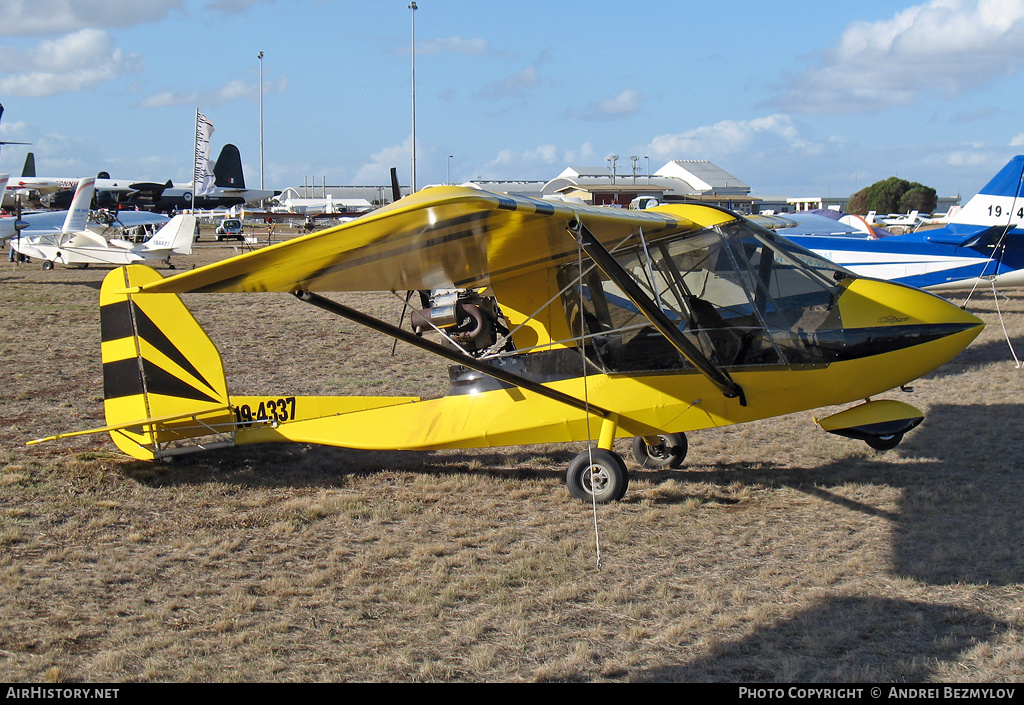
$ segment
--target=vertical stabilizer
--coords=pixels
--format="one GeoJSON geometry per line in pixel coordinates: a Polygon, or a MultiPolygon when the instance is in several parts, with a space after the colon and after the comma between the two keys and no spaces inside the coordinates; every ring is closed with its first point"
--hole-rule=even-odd
{"type": "Polygon", "coordinates": [[[167,223],[142,246],[143,251],[166,250],[185,255],[191,254],[195,234],[196,222],[196,217],[191,215],[177,215],[167,223]]]}
{"type": "Polygon", "coordinates": [[[29,152],[26,156],[22,172],[22,177],[36,178],[36,170],[34,157],[34,153],[29,152]]]}
{"type": "Polygon", "coordinates": [[[214,166],[215,184],[219,188],[245,189],[245,185],[240,154],[236,146],[231,144],[226,144],[221,151],[214,166]]]}
{"type": "Polygon", "coordinates": [[[111,432],[112,439],[121,450],[139,459],[155,459],[174,442],[230,431],[234,418],[229,408],[227,385],[219,351],[176,294],[130,294],[126,290],[162,279],[160,273],[141,265],[130,265],[112,271],[104,280],[100,293],[105,415],[108,426],[116,426],[137,423],[111,432]]]}
{"type": "Polygon", "coordinates": [[[62,234],[67,235],[84,231],[88,222],[88,218],[95,185],[96,177],[82,178],[79,181],[62,229],[62,234]]]}
{"type": "Polygon", "coordinates": [[[1013,158],[957,213],[951,218],[950,223],[954,224],[993,227],[1021,226],[1024,221],[1024,165],[1024,154],[1013,158]]]}

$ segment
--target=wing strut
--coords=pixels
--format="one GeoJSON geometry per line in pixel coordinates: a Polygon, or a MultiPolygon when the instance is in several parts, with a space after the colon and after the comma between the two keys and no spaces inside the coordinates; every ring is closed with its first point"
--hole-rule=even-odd
{"type": "Polygon", "coordinates": [[[621,267],[613,256],[578,219],[568,223],[568,231],[580,244],[582,248],[602,272],[614,282],[640,311],[655,327],[687,360],[701,371],[728,398],[738,397],[741,405],[746,407],[746,399],[742,388],[723,370],[716,367],[695,345],[683,336],[682,332],[642,290],[630,274],[621,267]]]}
{"type": "Polygon", "coordinates": [[[346,318],[364,326],[403,341],[446,359],[492,377],[506,383],[529,391],[588,413],[593,413],[602,418],[614,418],[614,413],[588,402],[550,388],[539,383],[438,344],[322,296],[305,290],[298,290],[292,293],[300,300],[346,318]]]}

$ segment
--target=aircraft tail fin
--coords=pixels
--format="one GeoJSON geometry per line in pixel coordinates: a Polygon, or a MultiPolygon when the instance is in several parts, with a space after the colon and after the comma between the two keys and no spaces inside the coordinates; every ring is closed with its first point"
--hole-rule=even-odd
{"type": "Polygon", "coordinates": [[[62,229],[64,235],[79,232],[85,230],[87,223],[96,180],[94,177],[80,179],[79,181],[62,229]]]}
{"type": "Polygon", "coordinates": [[[245,189],[245,183],[239,151],[235,145],[226,144],[221,151],[214,166],[215,185],[218,187],[236,189],[245,189]]]}
{"type": "Polygon", "coordinates": [[[1012,226],[1021,227],[1024,222],[1024,168],[1024,155],[1019,155],[1012,158],[973,198],[950,219],[950,224],[992,227],[997,226],[1012,226]]]}
{"type": "Polygon", "coordinates": [[[34,153],[29,152],[26,157],[22,172],[22,177],[27,177],[36,178],[36,171],[34,153]]]}
{"type": "Polygon", "coordinates": [[[127,291],[163,278],[154,270],[141,265],[129,265],[112,271],[104,280],[100,293],[105,415],[112,439],[121,450],[136,458],[149,460],[171,454],[176,443],[201,437],[229,434],[234,426],[223,365],[218,349],[176,294],[132,294],[127,291]]]}
{"type": "Polygon", "coordinates": [[[173,218],[158,231],[141,248],[148,251],[157,250],[171,250],[176,253],[186,255],[191,254],[196,224],[196,217],[191,215],[178,215],[173,218]]]}

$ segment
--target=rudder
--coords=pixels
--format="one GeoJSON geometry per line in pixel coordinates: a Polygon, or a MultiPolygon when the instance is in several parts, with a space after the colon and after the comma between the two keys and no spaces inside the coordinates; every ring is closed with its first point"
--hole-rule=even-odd
{"type": "Polygon", "coordinates": [[[139,459],[153,459],[167,454],[168,448],[178,441],[231,432],[234,418],[230,408],[225,374],[219,351],[176,294],[131,294],[128,290],[162,279],[157,271],[141,265],[130,265],[112,271],[104,280],[100,294],[105,416],[108,425],[122,427],[111,432],[112,439],[121,450],[139,459]]]}

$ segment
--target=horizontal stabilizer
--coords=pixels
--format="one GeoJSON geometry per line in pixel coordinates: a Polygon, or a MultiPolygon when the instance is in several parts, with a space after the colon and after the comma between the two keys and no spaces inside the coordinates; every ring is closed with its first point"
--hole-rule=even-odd
{"type": "MultiPolygon", "coordinates": [[[[120,431],[130,431],[136,434],[141,434],[149,427],[154,427],[184,420],[197,420],[198,414],[191,413],[177,414],[155,418],[151,418],[90,429],[59,434],[30,441],[26,444],[31,445],[60,439],[120,431]]],[[[231,411],[231,406],[226,406],[220,409],[203,410],[203,414],[215,412],[226,412],[231,411]]]]}

